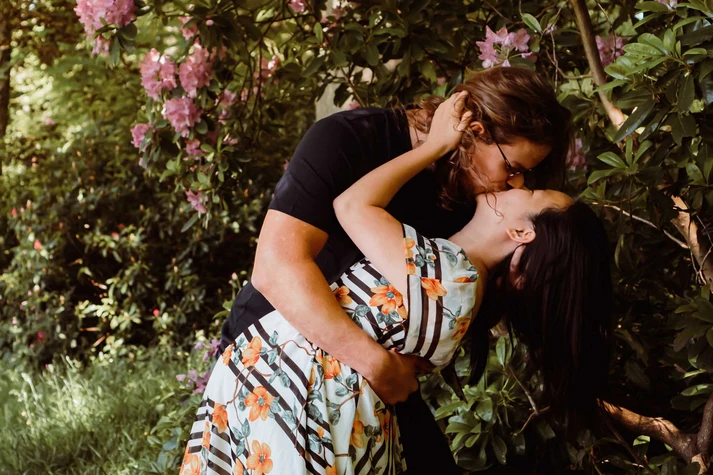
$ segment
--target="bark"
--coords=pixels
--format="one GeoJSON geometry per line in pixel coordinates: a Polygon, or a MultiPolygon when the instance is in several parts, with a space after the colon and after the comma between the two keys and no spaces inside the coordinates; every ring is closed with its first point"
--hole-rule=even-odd
{"type": "Polygon", "coordinates": [[[0,7],[0,143],[4,138],[9,121],[9,101],[11,92],[10,87],[10,65],[12,48],[11,45],[11,23],[13,16],[13,12],[11,6],[7,3],[0,7]]]}

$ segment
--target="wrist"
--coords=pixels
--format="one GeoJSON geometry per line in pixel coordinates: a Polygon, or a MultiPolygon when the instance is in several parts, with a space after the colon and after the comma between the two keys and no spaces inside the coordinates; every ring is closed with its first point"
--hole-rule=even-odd
{"type": "Polygon", "coordinates": [[[357,348],[360,354],[358,359],[356,360],[357,364],[352,366],[356,371],[363,375],[366,379],[371,381],[380,378],[385,369],[389,366],[388,361],[390,355],[387,350],[370,338],[368,342],[360,348],[357,348]]]}
{"type": "Polygon", "coordinates": [[[427,141],[420,147],[423,147],[423,151],[428,154],[430,158],[431,158],[435,161],[439,159],[443,156],[450,151],[449,147],[445,145],[437,143],[435,140],[427,141]]]}

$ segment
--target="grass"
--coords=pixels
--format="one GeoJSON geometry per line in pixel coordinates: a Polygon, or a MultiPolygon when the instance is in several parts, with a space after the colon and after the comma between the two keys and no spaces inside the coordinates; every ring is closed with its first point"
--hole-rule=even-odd
{"type": "Polygon", "coordinates": [[[27,373],[0,362],[3,377],[0,381],[0,420],[4,429],[0,434],[0,474],[104,474],[177,473],[188,429],[198,404],[199,395],[186,400],[190,392],[180,386],[175,379],[176,373],[186,373],[186,358],[167,351],[150,350],[140,353],[131,361],[116,361],[83,368],[73,361],[65,360],[40,373],[27,373]]]}

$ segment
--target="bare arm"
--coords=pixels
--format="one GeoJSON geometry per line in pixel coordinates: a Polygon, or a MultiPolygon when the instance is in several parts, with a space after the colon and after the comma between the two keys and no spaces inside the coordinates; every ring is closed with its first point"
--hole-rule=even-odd
{"type": "Polygon", "coordinates": [[[470,111],[461,116],[465,94],[451,96],[451,97],[440,105],[434,116],[428,139],[424,144],[384,164],[362,177],[334,200],[335,213],[341,225],[352,240],[362,252],[399,292],[405,293],[407,283],[403,253],[403,239],[402,224],[384,209],[403,185],[446,153],[457,146],[470,119],[470,111]]]}
{"type": "Polygon", "coordinates": [[[418,388],[415,374],[421,367],[416,357],[404,357],[385,350],[353,322],[340,306],[314,259],[326,242],[328,235],[322,230],[279,211],[269,210],[261,230],[252,279],[253,285],[299,332],[316,345],[365,376],[373,388],[386,403],[393,403],[405,400],[407,396],[418,388]]]}

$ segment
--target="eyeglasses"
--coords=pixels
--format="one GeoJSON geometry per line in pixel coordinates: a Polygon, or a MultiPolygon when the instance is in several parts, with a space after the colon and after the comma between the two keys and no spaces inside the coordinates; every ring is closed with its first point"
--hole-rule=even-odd
{"type": "Polygon", "coordinates": [[[530,169],[517,169],[513,167],[497,142],[494,142],[500,152],[508,170],[510,173],[508,178],[510,178],[521,175],[526,176],[524,175],[533,171],[530,169]]]}

